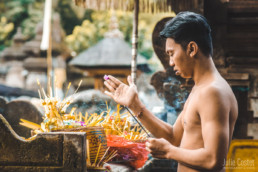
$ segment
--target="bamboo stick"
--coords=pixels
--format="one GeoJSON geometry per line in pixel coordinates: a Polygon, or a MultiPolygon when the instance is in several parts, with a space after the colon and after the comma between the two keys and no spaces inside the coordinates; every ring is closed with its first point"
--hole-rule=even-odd
{"type": "Polygon", "coordinates": [[[100,165],[102,160],[104,159],[110,147],[108,147],[105,152],[104,154],[96,166],[99,166],[100,165]]]}
{"type": "Polygon", "coordinates": [[[131,76],[134,84],[135,83],[136,85],[136,80],[137,64],[137,57],[138,41],[138,26],[139,10],[139,0],[134,0],[134,13],[133,28],[132,45],[132,53],[131,70],[131,76]]]}

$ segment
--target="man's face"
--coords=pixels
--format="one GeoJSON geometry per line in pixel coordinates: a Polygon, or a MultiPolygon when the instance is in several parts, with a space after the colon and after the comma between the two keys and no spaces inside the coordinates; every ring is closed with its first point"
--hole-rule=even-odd
{"type": "Polygon", "coordinates": [[[169,65],[173,67],[176,75],[179,75],[184,78],[191,78],[192,76],[192,69],[193,65],[192,60],[189,55],[187,55],[186,51],[183,49],[181,45],[176,43],[173,38],[167,38],[166,41],[166,53],[169,55],[170,59],[169,65]]]}

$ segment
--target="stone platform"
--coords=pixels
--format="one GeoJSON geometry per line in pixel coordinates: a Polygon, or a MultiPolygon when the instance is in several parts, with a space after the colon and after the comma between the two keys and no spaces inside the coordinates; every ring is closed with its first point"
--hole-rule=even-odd
{"type": "Polygon", "coordinates": [[[26,172],[35,171],[39,172],[43,171],[52,172],[64,172],[68,171],[77,172],[82,172],[86,171],[86,132],[67,132],[45,133],[38,134],[35,139],[29,141],[22,138],[15,133],[9,124],[4,117],[0,115],[0,171],[3,172],[26,172]]]}

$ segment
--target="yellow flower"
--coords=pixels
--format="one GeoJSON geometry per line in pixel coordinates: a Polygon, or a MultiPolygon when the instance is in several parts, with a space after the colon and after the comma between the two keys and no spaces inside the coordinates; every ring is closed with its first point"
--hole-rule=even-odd
{"type": "Polygon", "coordinates": [[[6,17],[2,16],[4,17],[1,17],[1,23],[4,23],[4,25],[7,21],[6,17]]]}
{"type": "Polygon", "coordinates": [[[14,24],[12,23],[10,23],[6,25],[4,29],[7,31],[5,32],[11,32],[14,28],[14,24]]]}
{"type": "Polygon", "coordinates": [[[79,34],[81,30],[81,26],[75,26],[74,30],[73,31],[74,36],[75,35],[79,34]]]}
{"type": "Polygon", "coordinates": [[[74,41],[74,36],[72,35],[68,35],[66,38],[66,42],[71,43],[74,41]]]}
{"type": "Polygon", "coordinates": [[[86,27],[90,25],[92,23],[88,20],[84,20],[82,24],[82,27],[86,27]]]}

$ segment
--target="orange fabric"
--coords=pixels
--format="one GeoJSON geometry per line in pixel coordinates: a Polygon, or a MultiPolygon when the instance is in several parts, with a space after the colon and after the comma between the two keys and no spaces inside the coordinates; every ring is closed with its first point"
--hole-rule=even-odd
{"type": "Polygon", "coordinates": [[[109,148],[110,146],[110,151],[117,150],[117,156],[111,161],[122,161],[131,166],[137,169],[137,168],[141,168],[145,163],[147,161],[149,152],[145,149],[145,142],[134,142],[127,140],[120,136],[114,135],[107,135],[107,144],[109,148]]]}

